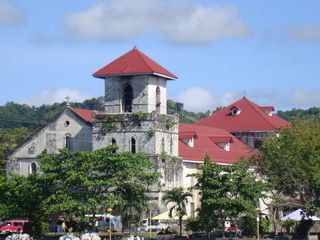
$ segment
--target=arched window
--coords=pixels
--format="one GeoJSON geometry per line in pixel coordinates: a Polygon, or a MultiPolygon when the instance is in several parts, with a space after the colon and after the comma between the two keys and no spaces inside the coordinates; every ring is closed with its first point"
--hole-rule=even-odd
{"type": "Polygon", "coordinates": [[[136,153],[136,142],[135,138],[132,137],[131,140],[131,151],[132,153],[136,153]]]}
{"type": "Polygon", "coordinates": [[[29,173],[31,174],[35,174],[37,171],[37,164],[34,162],[32,162],[29,167],[29,173]]]}
{"type": "Polygon", "coordinates": [[[165,141],[163,137],[162,139],[161,148],[162,152],[165,152],[165,141]]]}
{"type": "Polygon", "coordinates": [[[156,91],[156,112],[159,113],[160,113],[161,100],[161,96],[159,95],[161,95],[160,88],[161,87],[157,86],[156,91]]]}
{"type": "MultiPolygon", "coordinates": [[[[116,145],[116,141],[113,137],[111,143],[112,145],[116,145]]],[[[112,151],[114,152],[112,153],[116,153],[116,149],[112,151]]]]}
{"type": "Polygon", "coordinates": [[[128,84],[129,85],[125,85],[123,91],[123,112],[132,112],[132,106],[133,96],[133,92],[132,87],[128,84]]]}
{"type": "Polygon", "coordinates": [[[72,139],[70,135],[67,135],[65,139],[65,146],[68,150],[72,151],[72,139]]]}

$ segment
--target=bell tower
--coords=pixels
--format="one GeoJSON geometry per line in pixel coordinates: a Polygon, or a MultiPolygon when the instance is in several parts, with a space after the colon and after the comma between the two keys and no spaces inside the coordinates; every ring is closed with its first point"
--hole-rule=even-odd
{"type": "Polygon", "coordinates": [[[178,126],[179,120],[177,115],[167,115],[167,82],[170,80],[177,80],[176,76],[164,68],[134,47],[132,50],[126,53],[110,63],[93,74],[94,77],[103,79],[105,82],[105,114],[93,114],[93,149],[98,149],[116,143],[119,147],[118,152],[124,152],[129,151],[134,153],[143,152],[148,155],[149,159],[156,164],[164,177],[163,182],[168,189],[175,187],[181,186],[182,172],[182,161],[166,161],[163,156],[178,158],[178,126]]]}
{"type": "Polygon", "coordinates": [[[105,113],[128,113],[141,112],[150,113],[154,111],[160,114],[166,114],[167,89],[166,88],[168,80],[174,80],[178,78],[134,47],[133,49],[112,62],[99,70],[92,75],[95,77],[105,79],[105,113]]]}

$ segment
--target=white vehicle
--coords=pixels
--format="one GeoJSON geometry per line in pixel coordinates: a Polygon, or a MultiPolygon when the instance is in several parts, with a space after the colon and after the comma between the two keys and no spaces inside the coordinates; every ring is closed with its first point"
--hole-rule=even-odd
{"type": "Polygon", "coordinates": [[[162,223],[158,220],[153,220],[151,221],[151,225],[148,223],[150,222],[149,219],[143,219],[142,222],[142,230],[147,231],[158,232],[162,230],[165,230],[168,226],[168,224],[162,223]]]}

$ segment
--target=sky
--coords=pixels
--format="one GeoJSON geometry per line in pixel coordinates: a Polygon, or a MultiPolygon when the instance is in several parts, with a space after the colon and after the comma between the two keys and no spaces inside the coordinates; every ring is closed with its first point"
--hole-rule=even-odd
{"type": "Polygon", "coordinates": [[[296,108],[320,107],[320,0],[263,0],[259,1],[241,0],[84,0],[53,1],[44,0],[0,0],[0,106],[12,102],[34,106],[66,101],[66,96],[70,96],[70,102],[81,102],[104,94],[104,80],[92,77],[93,73],[135,47],[178,77],[176,81],[169,81],[167,85],[167,94],[169,99],[184,103],[184,110],[202,112],[231,104],[244,96],[261,106],[274,106],[276,110],[289,110],[296,108]]]}

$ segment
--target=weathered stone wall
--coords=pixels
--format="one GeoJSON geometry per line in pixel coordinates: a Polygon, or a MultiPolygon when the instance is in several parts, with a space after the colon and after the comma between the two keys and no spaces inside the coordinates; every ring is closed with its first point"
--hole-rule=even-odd
{"type": "Polygon", "coordinates": [[[24,142],[7,158],[7,170],[13,173],[23,175],[25,176],[29,174],[30,165],[33,161],[38,164],[39,160],[36,156],[46,150],[48,154],[57,154],[59,149],[66,147],[66,137],[71,137],[70,145],[73,151],[81,150],[84,151],[92,151],[92,127],[79,118],[74,116],[76,115],[70,110],[68,109],[57,118],[50,122],[24,142]]]}
{"type": "Polygon", "coordinates": [[[95,114],[93,117],[93,149],[99,149],[112,144],[112,139],[114,139],[119,147],[119,152],[132,151],[132,138],[134,138],[136,142],[135,146],[136,148],[136,152],[143,152],[149,155],[156,155],[164,152],[172,156],[178,156],[178,116],[153,113],[147,113],[137,112],[139,113],[117,114],[95,114]]]}
{"type": "Polygon", "coordinates": [[[133,97],[132,112],[146,112],[151,113],[152,111],[156,111],[162,114],[166,114],[166,102],[167,98],[166,87],[166,79],[162,77],[151,75],[139,75],[135,76],[131,76],[123,77],[118,76],[112,77],[106,77],[105,82],[105,113],[122,113],[122,95],[123,89],[126,84],[131,84],[133,91],[133,97]],[[157,87],[159,87],[159,91],[160,95],[157,100],[157,87]]]}
{"type": "Polygon", "coordinates": [[[111,145],[114,139],[115,143],[119,146],[118,152],[132,151],[132,137],[136,142],[136,152],[142,152],[147,154],[150,161],[154,163],[157,167],[157,171],[162,174],[161,185],[148,186],[148,193],[152,200],[158,205],[159,213],[166,211],[161,201],[163,192],[173,188],[182,186],[183,170],[183,166],[182,159],[178,157],[178,116],[172,115],[157,114],[156,112],[148,113],[137,112],[139,113],[115,114],[93,114],[93,149],[99,149],[111,145]]]}

